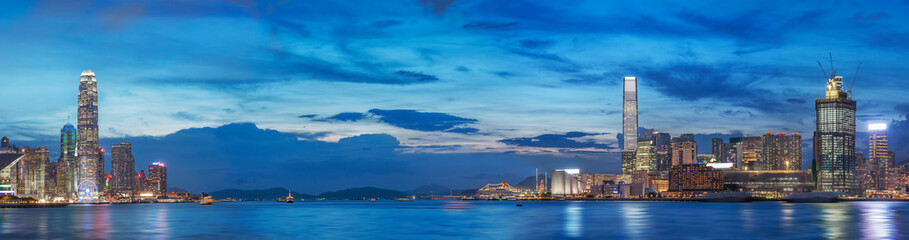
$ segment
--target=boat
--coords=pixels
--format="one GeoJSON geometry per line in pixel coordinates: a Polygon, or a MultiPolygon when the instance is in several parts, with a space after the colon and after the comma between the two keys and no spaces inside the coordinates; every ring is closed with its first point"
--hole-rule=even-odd
{"type": "Polygon", "coordinates": [[[396,201],[413,201],[413,199],[409,198],[397,198],[396,201]]]}
{"type": "Polygon", "coordinates": [[[786,201],[792,203],[830,203],[839,201],[838,197],[844,193],[832,192],[796,192],[789,195],[785,198],[786,201]]]}
{"type": "Polygon", "coordinates": [[[285,198],[285,202],[288,203],[294,203],[294,200],[293,195],[292,197],[290,190],[288,194],[289,195],[285,198]]]}
{"type": "Polygon", "coordinates": [[[695,200],[703,202],[751,202],[751,194],[744,192],[712,192],[694,198],[695,200]]]}
{"type": "Polygon", "coordinates": [[[378,201],[374,198],[372,198],[368,200],[371,202],[374,202],[378,201]]]}
{"type": "Polygon", "coordinates": [[[201,198],[199,202],[201,206],[202,205],[213,205],[211,204],[215,201],[210,197],[212,196],[205,196],[201,198]]]}

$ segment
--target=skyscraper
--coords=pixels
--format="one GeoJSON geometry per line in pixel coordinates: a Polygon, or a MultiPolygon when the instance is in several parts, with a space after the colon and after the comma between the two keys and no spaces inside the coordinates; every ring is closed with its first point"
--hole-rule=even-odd
{"type": "Polygon", "coordinates": [[[127,142],[122,142],[119,144],[111,146],[111,161],[113,185],[114,189],[123,192],[131,192],[134,190],[135,182],[134,182],[136,173],[135,170],[135,160],[131,152],[131,144],[127,142]]]}
{"type": "Polygon", "coordinates": [[[712,153],[718,162],[724,162],[728,161],[726,156],[728,152],[726,148],[726,144],[725,144],[723,139],[721,138],[712,138],[712,153]]]}
{"type": "Polygon", "coordinates": [[[78,160],[77,164],[78,188],[81,194],[85,194],[83,189],[89,189],[90,196],[97,196],[97,190],[102,181],[103,167],[103,161],[99,161],[100,152],[98,130],[98,99],[97,82],[94,74],[92,70],[86,70],[82,72],[80,79],[78,99],[78,111],[77,154],[78,160]]]}
{"type": "Polygon", "coordinates": [[[761,137],[751,136],[753,137],[743,137],[740,141],[736,143],[735,164],[736,167],[742,170],[748,170],[752,171],[757,170],[765,170],[764,166],[763,143],[763,138],[761,137]]]}
{"type": "Polygon", "coordinates": [[[157,195],[162,195],[166,193],[167,189],[167,175],[166,168],[163,163],[155,162],[148,166],[148,173],[147,178],[145,182],[146,184],[145,191],[153,192],[157,195]]]}
{"type": "Polygon", "coordinates": [[[886,124],[879,123],[868,124],[869,135],[870,133],[869,141],[868,168],[871,179],[872,187],[877,190],[882,190],[886,189],[886,179],[887,171],[890,167],[890,156],[888,148],[888,143],[886,131],[886,124]]]}
{"type": "Polygon", "coordinates": [[[697,143],[687,138],[678,137],[672,139],[671,148],[671,166],[676,166],[686,164],[693,164],[697,163],[697,143]]]}
{"type": "Polygon", "coordinates": [[[58,176],[57,186],[58,184],[58,195],[69,199],[74,199],[75,197],[77,182],[76,175],[77,167],[76,159],[77,132],[75,127],[71,124],[67,123],[60,131],[60,156],[58,160],[58,165],[60,165],[57,172],[58,176]]]}
{"type": "Polygon", "coordinates": [[[652,144],[652,140],[648,139],[641,139],[638,143],[637,149],[635,152],[635,164],[634,171],[650,171],[656,169],[656,151],[652,144]]]}
{"type": "Polygon", "coordinates": [[[768,132],[763,137],[763,144],[764,170],[801,170],[801,137],[797,132],[790,135],[783,133],[772,134],[768,132]]]}
{"type": "Polygon", "coordinates": [[[638,112],[637,89],[636,90],[637,82],[636,77],[624,77],[624,92],[623,115],[623,150],[636,150],[638,139],[638,112]]]}
{"type": "Polygon", "coordinates": [[[813,139],[813,168],[818,185],[817,189],[821,191],[840,192],[859,194],[861,189],[857,179],[857,165],[855,153],[855,122],[856,102],[849,97],[847,93],[843,91],[842,77],[834,74],[828,79],[825,98],[815,99],[817,113],[816,122],[816,129],[813,139]]]}
{"type": "Polygon", "coordinates": [[[18,173],[19,175],[17,184],[16,195],[22,197],[32,197],[38,199],[44,198],[46,190],[45,185],[46,167],[49,161],[49,153],[46,147],[40,147],[36,148],[24,148],[23,152],[25,155],[18,164],[19,166],[18,173]]]}

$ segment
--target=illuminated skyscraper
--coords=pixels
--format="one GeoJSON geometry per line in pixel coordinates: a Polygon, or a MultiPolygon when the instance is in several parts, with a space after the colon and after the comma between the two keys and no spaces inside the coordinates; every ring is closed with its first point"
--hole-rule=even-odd
{"type": "Polygon", "coordinates": [[[638,112],[637,89],[636,90],[637,82],[636,77],[624,77],[624,93],[623,116],[623,150],[636,150],[638,139],[638,112]]]}
{"type": "Polygon", "coordinates": [[[816,129],[813,139],[813,167],[819,191],[844,192],[857,195],[861,190],[857,175],[857,165],[855,151],[855,122],[856,102],[849,97],[847,93],[843,91],[842,77],[834,74],[828,79],[825,98],[816,99],[816,129]]]}
{"type": "Polygon", "coordinates": [[[635,164],[634,171],[650,171],[656,169],[656,151],[650,139],[641,139],[638,143],[637,149],[635,152],[635,164]]]}
{"type": "Polygon", "coordinates": [[[671,166],[676,166],[686,164],[697,164],[697,143],[687,138],[676,137],[678,138],[673,138],[671,145],[671,166]]]}
{"type": "Polygon", "coordinates": [[[153,192],[157,195],[162,195],[166,193],[167,189],[167,173],[166,168],[163,163],[155,162],[148,166],[148,174],[145,182],[146,186],[144,190],[145,191],[153,192]]]}
{"type": "Polygon", "coordinates": [[[727,150],[727,146],[722,138],[713,138],[712,141],[712,153],[718,162],[727,162],[728,157],[727,156],[728,151],[727,150]]]}
{"type": "Polygon", "coordinates": [[[782,133],[772,134],[769,132],[763,136],[763,144],[764,170],[801,170],[801,136],[796,133],[789,135],[782,133]]]}
{"type": "Polygon", "coordinates": [[[764,170],[763,139],[762,137],[742,137],[739,142],[736,142],[735,165],[738,169],[751,171],[760,170],[764,170]]]}
{"type": "Polygon", "coordinates": [[[49,162],[49,153],[46,147],[39,147],[37,148],[23,148],[23,152],[25,155],[18,164],[19,166],[18,188],[16,190],[16,195],[22,197],[32,197],[38,199],[44,198],[46,191],[45,185],[46,167],[49,162]]]}
{"type": "Polygon", "coordinates": [[[113,187],[117,190],[123,192],[131,192],[134,190],[135,182],[135,160],[131,152],[131,144],[127,142],[122,142],[119,144],[111,146],[111,155],[113,187]]]}
{"type": "Polygon", "coordinates": [[[100,153],[98,130],[98,98],[97,83],[94,72],[90,70],[86,70],[82,72],[80,79],[78,99],[78,110],[77,155],[78,159],[77,164],[77,188],[79,188],[80,194],[86,195],[82,189],[89,189],[88,193],[92,196],[97,196],[99,185],[102,181],[103,167],[103,159],[100,153]]]}
{"type": "Polygon", "coordinates": [[[77,133],[76,129],[73,125],[68,123],[60,130],[60,156],[58,160],[58,169],[57,194],[60,196],[71,199],[75,197],[77,183],[76,174],[77,167],[76,159],[77,133]]]}
{"type": "Polygon", "coordinates": [[[623,150],[621,151],[622,169],[622,174],[626,175],[630,175],[635,170],[636,162],[636,150],[623,150]]]}
{"type": "Polygon", "coordinates": [[[869,141],[868,167],[872,188],[878,190],[882,190],[886,189],[886,182],[887,171],[893,166],[890,166],[890,156],[888,148],[888,143],[886,131],[886,124],[880,123],[868,124],[868,129],[870,134],[869,141]]]}

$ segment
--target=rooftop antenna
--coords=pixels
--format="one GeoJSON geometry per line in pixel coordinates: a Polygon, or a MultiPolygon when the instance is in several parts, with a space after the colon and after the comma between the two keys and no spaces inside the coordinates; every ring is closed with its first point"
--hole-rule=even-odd
{"type": "Polygon", "coordinates": [[[817,61],[818,64],[824,74],[825,78],[825,79],[829,79],[829,78],[826,73],[826,72],[823,67],[819,61],[817,61]]]}
{"type": "Polygon", "coordinates": [[[862,62],[860,62],[860,63],[858,66],[856,71],[853,76],[853,79],[849,85],[847,90],[849,97],[852,97],[852,93],[851,92],[853,87],[859,71],[862,64],[862,62]]]}

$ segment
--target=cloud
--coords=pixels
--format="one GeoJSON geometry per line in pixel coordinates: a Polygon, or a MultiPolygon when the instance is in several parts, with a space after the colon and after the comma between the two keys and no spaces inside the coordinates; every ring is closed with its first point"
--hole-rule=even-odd
{"type": "Polygon", "coordinates": [[[470,129],[453,129],[456,127],[477,123],[476,119],[459,117],[443,113],[423,112],[419,112],[415,110],[410,110],[402,109],[392,110],[370,109],[368,113],[375,115],[379,121],[387,123],[394,126],[406,129],[422,131],[445,131],[452,130],[457,133],[469,133],[470,129]]]}
{"type": "Polygon", "coordinates": [[[203,121],[207,120],[203,117],[199,115],[187,112],[184,112],[180,111],[182,112],[177,112],[171,115],[173,118],[181,120],[194,121],[203,121]]]}
{"type": "Polygon", "coordinates": [[[523,40],[518,41],[519,45],[523,48],[532,49],[540,49],[547,48],[551,46],[555,43],[555,41],[549,40],[526,39],[525,39],[523,40]]]}
{"type": "Polygon", "coordinates": [[[417,82],[425,82],[438,81],[439,79],[435,76],[430,75],[417,72],[401,70],[398,71],[394,73],[394,74],[399,76],[405,79],[411,80],[417,82]]]}
{"type": "Polygon", "coordinates": [[[431,7],[434,14],[441,14],[445,12],[453,3],[457,2],[457,0],[420,0],[420,4],[421,4],[427,7],[431,7]]]}
{"type": "Polygon", "coordinates": [[[459,127],[455,128],[452,128],[444,131],[446,132],[459,133],[464,134],[468,134],[475,133],[479,132],[479,129],[475,128],[463,127],[459,127]]]}
{"type": "Polygon", "coordinates": [[[335,121],[341,121],[345,122],[349,121],[353,121],[353,122],[361,120],[367,118],[366,114],[354,112],[346,112],[344,113],[340,113],[327,118],[324,120],[335,121]]]}
{"type": "Polygon", "coordinates": [[[683,100],[690,101],[705,99],[715,101],[728,102],[737,106],[745,107],[767,112],[781,111],[785,109],[776,94],[768,90],[757,87],[754,83],[770,77],[776,74],[767,74],[766,71],[776,72],[771,67],[761,68],[761,74],[756,73],[752,66],[744,66],[729,63],[721,64],[710,64],[693,61],[677,61],[662,65],[655,65],[648,67],[630,67],[631,72],[637,73],[640,83],[651,87],[667,96],[683,100]]]}
{"type": "Polygon", "coordinates": [[[314,118],[318,116],[317,114],[305,114],[297,116],[299,118],[314,118]]]}
{"type": "Polygon", "coordinates": [[[584,148],[611,149],[617,149],[616,147],[606,144],[597,143],[592,140],[582,142],[571,138],[577,138],[589,136],[602,135],[598,133],[570,132],[563,134],[546,134],[534,137],[502,139],[497,142],[515,146],[535,147],[558,148],[573,148],[571,149],[584,148]]]}
{"type": "Polygon", "coordinates": [[[518,25],[518,22],[511,22],[497,23],[482,21],[475,21],[463,25],[462,28],[467,29],[471,29],[492,30],[505,29],[513,27],[518,25]]]}

